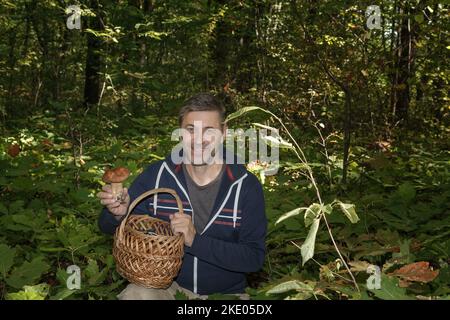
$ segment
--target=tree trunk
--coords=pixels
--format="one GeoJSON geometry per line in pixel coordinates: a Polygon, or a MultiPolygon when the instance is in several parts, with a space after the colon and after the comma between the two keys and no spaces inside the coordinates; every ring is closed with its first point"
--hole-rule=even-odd
{"type": "MultiPolygon", "coordinates": [[[[230,47],[231,43],[229,28],[225,18],[220,18],[217,22],[213,38],[209,45],[211,53],[211,58],[213,62],[213,67],[214,69],[211,74],[211,79],[213,84],[218,86],[223,87],[231,81],[231,80],[227,71],[229,53],[232,51],[230,47]]],[[[220,7],[224,6],[229,1],[223,0],[218,0],[214,2],[220,7]]]]}
{"type": "Polygon", "coordinates": [[[395,100],[393,102],[393,113],[395,121],[399,122],[407,123],[410,101],[410,81],[414,76],[414,65],[417,35],[417,24],[414,19],[410,19],[414,14],[421,11],[417,8],[412,8],[410,2],[406,0],[401,11],[402,15],[398,39],[398,46],[396,52],[396,76],[394,79],[395,100]]]}
{"type": "MultiPolygon", "coordinates": [[[[84,102],[85,107],[91,104],[96,104],[99,102],[100,94],[100,74],[102,62],[101,55],[102,40],[89,32],[87,35],[87,50],[85,70],[84,102]]],[[[96,17],[91,18],[89,22],[89,28],[95,30],[101,30],[103,25],[97,0],[91,0],[89,3],[91,9],[96,13],[96,17]]]]}

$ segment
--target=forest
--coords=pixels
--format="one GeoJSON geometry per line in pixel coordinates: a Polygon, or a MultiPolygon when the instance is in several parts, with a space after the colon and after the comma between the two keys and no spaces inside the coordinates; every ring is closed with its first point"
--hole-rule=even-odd
{"type": "MultiPolygon", "coordinates": [[[[276,128],[280,136],[267,142],[279,147],[279,170],[273,175],[265,162],[246,163],[247,169],[256,175],[263,186],[268,224],[264,269],[248,274],[247,295],[256,300],[450,300],[450,205],[449,0],[190,0],[0,0],[0,300],[115,299],[128,283],[117,271],[112,253],[113,238],[100,232],[97,222],[102,206],[96,196],[103,186],[102,177],[106,168],[124,166],[132,173],[125,183],[127,187],[148,165],[167,156],[176,143],[170,135],[178,126],[178,111],[184,100],[200,92],[214,93],[226,105],[228,128],[276,128]],[[77,289],[68,288],[69,266],[75,265],[81,270],[81,286],[77,289]]],[[[234,299],[224,294],[213,294],[207,299],[234,299]]],[[[188,299],[178,291],[176,299],[188,299]]]]}

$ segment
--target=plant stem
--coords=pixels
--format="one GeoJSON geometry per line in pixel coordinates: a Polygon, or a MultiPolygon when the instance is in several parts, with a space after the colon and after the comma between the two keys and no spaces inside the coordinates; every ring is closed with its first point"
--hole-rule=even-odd
{"type": "MultiPolygon", "coordinates": [[[[307,160],[302,150],[298,144],[284,124],[281,119],[268,110],[264,110],[270,114],[280,123],[284,130],[288,135],[290,140],[294,143],[295,146],[294,151],[297,156],[302,163],[306,165],[307,170],[309,179],[313,185],[314,189],[315,189],[318,200],[321,206],[323,206],[323,201],[322,201],[320,192],[315,180],[311,167],[308,165],[307,160]]],[[[359,287],[355,279],[353,274],[348,266],[341,253],[337,245],[333,236],[331,228],[327,220],[324,211],[321,214],[325,222],[326,226],[334,247],[340,258],[342,260],[345,267],[353,281],[354,285],[358,292],[360,292],[359,287]]]]}
{"type": "Polygon", "coordinates": [[[336,250],[346,269],[351,277],[357,291],[360,292],[359,286],[358,285],[355,279],[353,274],[348,266],[339,249],[335,241],[330,227],[324,213],[322,215],[324,219],[327,229],[333,244],[336,250]]]}

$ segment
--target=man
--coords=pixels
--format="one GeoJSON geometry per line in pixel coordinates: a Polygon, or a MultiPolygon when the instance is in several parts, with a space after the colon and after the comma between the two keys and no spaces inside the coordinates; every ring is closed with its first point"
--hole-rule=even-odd
{"type": "Polygon", "coordinates": [[[99,227],[105,233],[113,234],[126,213],[130,202],[146,191],[157,188],[170,188],[175,190],[182,200],[184,214],[178,214],[176,202],[169,194],[158,194],[151,198],[144,200],[133,210],[132,214],[147,214],[170,222],[173,232],[184,234],[185,252],[180,272],[172,285],[166,289],[148,289],[131,284],[119,295],[119,299],[172,299],[177,290],[181,290],[193,299],[214,293],[233,294],[242,294],[246,286],[245,273],[258,271],[263,265],[265,254],[265,239],[267,224],[262,186],[256,177],[245,169],[244,165],[238,164],[237,157],[223,147],[224,136],[227,128],[225,122],[225,109],[216,97],[203,93],[195,96],[186,101],[179,112],[179,122],[182,134],[181,153],[173,151],[166,159],[153,164],[137,177],[128,190],[124,188],[125,200],[120,202],[112,198],[110,186],[105,186],[98,196],[105,207],[99,217],[99,227]]]}

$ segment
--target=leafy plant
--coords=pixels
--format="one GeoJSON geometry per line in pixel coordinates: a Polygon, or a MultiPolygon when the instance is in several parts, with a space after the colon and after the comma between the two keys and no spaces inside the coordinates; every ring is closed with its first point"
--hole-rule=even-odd
{"type": "MultiPolygon", "coordinates": [[[[283,221],[283,220],[304,212],[305,226],[310,228],[306,239],[300,249],[303,261],[303,265],[314,256],[314,252],[317,232],[319,228],[320,222],[323,219],[329,234],[337,253],[342,261],[351,277],[356,288],[359,290],[358,285],[350,269],[344,259],[335,241],[329,224],[326,215],[332,213],[334,206],[338,206],[349,219],[352,223],[356,223],[359,219],[355,212],[354,205],[342,203],[341,201],[337,200],[329,204],[324,203],[312,169],[307,160],[304,152],[285,125],[281,119],[271,112],[262,108],[254,106],[242,108],[236,112],[229,115],[225,121],[228,122],[241,116],[248,112],[258,110],[268,114],[280,124],[282,128],[289,138],[290,142],[286,141],[280,136],[270,139],[270,144],[276,147],[282,147],[293,151],[299,161],[301,174],[307,178],[311,183],[316,193],[318,203],[314,203],[307,207],[298,208],[291,211],[280,217],[276,223],[283,221]]],[[[276,129],[263,125],[257,124],[258,127],[269,128],[276,133],[276,129]]]]}

